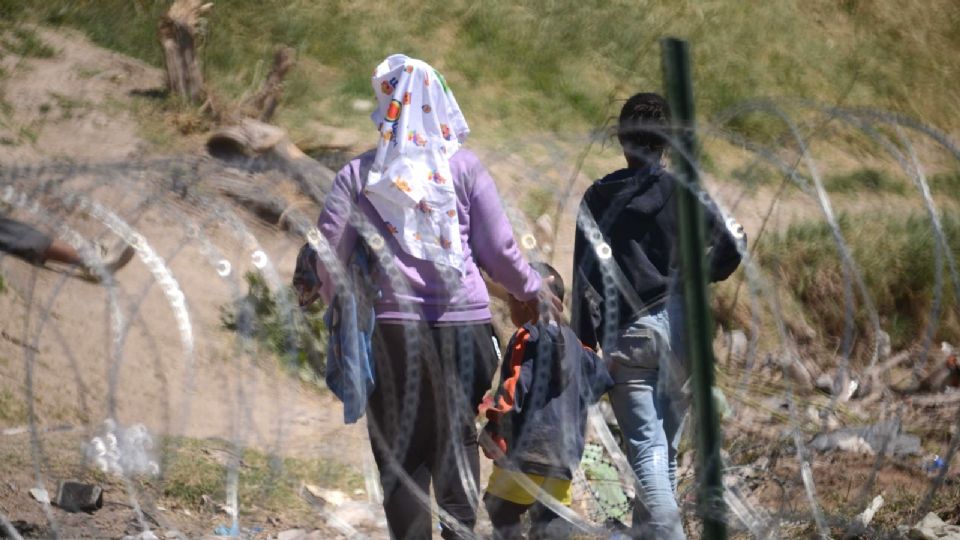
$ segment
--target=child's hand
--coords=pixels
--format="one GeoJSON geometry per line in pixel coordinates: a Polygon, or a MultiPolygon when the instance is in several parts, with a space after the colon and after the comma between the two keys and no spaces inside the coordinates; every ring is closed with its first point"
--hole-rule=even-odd
{"type": "Polygon", "coordinates": [[[514,310],[518,311],[514,320],[533,321],[541,320],[541,307],[546,306],[546,320],[554,320],[561,324],[566,324],[566,320],[563,314],[563,305],[561,300],[551,291],[550,286],[555,279],[551,276],[543,279],[540,291],[538,293],[537,297],[525,302],[516,302],[517,306],[511,305],[511,316],[514,317],[514,310]]]}
{"type": "MultiPolygon", "coordinates": [[[[551,313],[551,315],[558,315],[562,318],[564,307],[562,301],[552,292],[551,287],[555,280],[554,276],[550,276],[542,280],[541,288],[538,297],[539,301],[547,305],[548,309],[551,313]]],[[[555,321],[560,319],[555,317],[555,321]]]]}
{"type": "Polygon", "coordinates": [[[497,433],[485,430],[480,433],[479,442],[482,451],[485,457],[494,461],[506,454],[507,448],[505,439],[497,433]]]}

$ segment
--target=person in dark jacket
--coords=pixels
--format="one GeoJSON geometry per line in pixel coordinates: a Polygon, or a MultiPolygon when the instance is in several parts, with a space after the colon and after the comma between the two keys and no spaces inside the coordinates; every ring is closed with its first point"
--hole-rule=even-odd
{"type": "MultiPolygon", "coordinates": [[[[637,499],[633,525],[640,536],[658,538],[685,538],[675,497],[677,449],[686,403],[681,390],[686,378],[682,300],[678,277],[678,226],[676,192],[683,187],[661,164],[669,123],[669,108],[663,97],[652,93],[642,93],[632,96],[621,110],[617,135],[628,166],[595,182],[586,192],[580,205],[575,238],[572,325],[583,344],[602,351],[610,366],[615,385],[610,394],[611,403],[625,439],[629,459],[638,481],[637,499]]],[[[746,235],[734,219],[725,219],[710,198],[703,194],[707,227],[708,261],[711,282],[726,279],[739,265],[746,235]]]]}
{"type": "MultiPolygon", "coordinates": [[[[501,366],[501,380],[492,406],[485,411],[488,422],[483,430],[501,451],[484,452],[496,460],[484,499],[494,530],[494,539],[522,538],[521,516],[534,505],[538,507],[532,511],[533,529],[552,538],[562,536],[562,531],[569,530],[550,509],[537,503],[536,487],[566,505],[571,503],[571,479],[582,458],[588,406],[596,402],[614,384],[603,361],[591,350],[583,347],[569,326],[542,320],[538,310],[510,298],[511,319],[519,328],[510,341],[501,366]]],[[[563,282],[556,270],[545,263],[532,264],[550,284],[555,296],[563,297],[563,282]]]]}

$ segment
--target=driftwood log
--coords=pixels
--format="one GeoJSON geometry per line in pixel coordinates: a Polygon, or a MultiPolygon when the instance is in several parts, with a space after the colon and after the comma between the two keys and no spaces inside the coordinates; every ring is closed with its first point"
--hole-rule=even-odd
{"type": "Polygon", "coordinates": [[[204,3],[200,0],[175,0],[167,12],[159,22],[158,34],[164,53],[168,91],[193,103],[198,103],[205,98],[204,86],[198,50],[202,35],[202,29],[204,22],[203,15],[212,8],[213,3],[204,3]]]}
{"type": "Polygon", "coordinates": [[[278,127],[248,118],[241,120],[238,124],[224,128],[214,134],[208,139],[207,148],[211,156],[229,162],[241,164],[247,168],[276,169],[288,175],[298,184],[300,191],[321,207],[326,195],[332,187],[334,172],[317,161],[309,157],[292,142],[286,132],[278,127]]]}

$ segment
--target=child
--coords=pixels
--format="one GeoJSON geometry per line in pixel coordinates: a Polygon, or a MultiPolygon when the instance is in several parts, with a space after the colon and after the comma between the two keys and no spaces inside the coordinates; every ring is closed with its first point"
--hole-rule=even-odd
{"type": "MultiPolygon", "coordinates": [[[[510,297],[509,301],[512,322],[520,328],[513,336],[502,361],[501,380],[492,406],[484,412],[489,421],[484,430],[501,452],[484,450],[486,456],[496,459],[484,499],[497,539],[521,538],[520,517],[536,503],[536,496],[523,486],[531,482],[564,504],[571,504],[571,476],[582,458],[588,405],[595,403],[613,384],[606,367],[594,352],[582,346],[571,329],[554,321],[542,321],[537,310],[510,297]]],[[[564,525],[552,511],[540,504],[533,514],[533,531],[557,537],[557,529],[564,525]]],[[[549,282],[554,294],[562,299],[564,292],[563,281],[554,268],[536,262],[532,266],[549,282]]]]}

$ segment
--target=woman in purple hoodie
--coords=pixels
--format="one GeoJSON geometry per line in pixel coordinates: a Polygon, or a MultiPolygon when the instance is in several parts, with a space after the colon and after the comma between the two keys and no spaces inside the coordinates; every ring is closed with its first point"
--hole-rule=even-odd
{"type": "MultiPolygon", "coordinates": [[[[384,509],[393,538],[431,538],[432,520],[428,495],[432,481],[445,539],[465,536],[475,525],[478,496],[479,462],[475,416],[498,361],[492,329],[488,294],[480,268],[520,301],[535,303],[546,297],[538,273],[531,269],[517,246],[494,183],[476,155],[460,146],[470,131],[444,78],[425,62],[394,54],[378,66],[371,81],[380,103],[372,118],[380,136],[378,147],[352,160],[338,173],[318,223],[318,228],[339,262],[345,264],[361,243],[372,251],[380,295],[375,303],[376,321],[372,342],[376,384],[368,404],[368,428],[384,491],[384,509]]],[[[331,269],[318,265],[322,296],[328,303],[338,287],[331,269]]]]}

